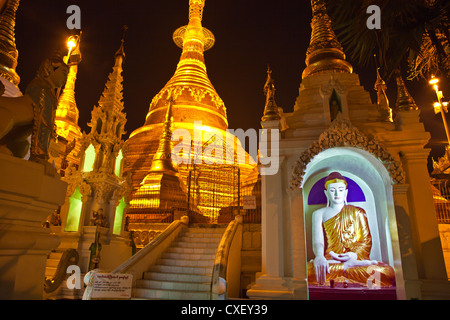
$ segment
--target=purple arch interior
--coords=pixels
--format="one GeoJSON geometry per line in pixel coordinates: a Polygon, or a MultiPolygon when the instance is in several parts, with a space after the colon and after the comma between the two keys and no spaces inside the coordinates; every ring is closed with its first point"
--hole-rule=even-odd
{"type": "MultiPolygon", "coordinates": [[[[316,182],[312,188],[308,196],[308,205],[312,205],[325,204],[328,202],[324,193],[324,184],[326,177],[324,177],[316,182]]],[[[347,198],[347,202],[365,202],[366,200],[363,191],[357,183],[351,179],[347,177],[345,177],[347,181],[348,194],[347,198]]]]}

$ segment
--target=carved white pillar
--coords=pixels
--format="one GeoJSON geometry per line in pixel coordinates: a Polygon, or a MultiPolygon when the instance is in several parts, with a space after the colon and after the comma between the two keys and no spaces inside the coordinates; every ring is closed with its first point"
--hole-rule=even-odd
{"type": "Polygon", "coordinates": [[[403,166],[406,173],[407,181],[410,186],[408,193],[411,225],[413,229],[412,233],[415,244],[416,255],[419,261],[417,267],[420,278],[439,280],[447,280],[447,276],[443,256],[434,204],[429,175],[427,169],[427,164],[428,152],[425,150],[415,150],[411,152],[403,152],[402,157],[403,166]]]}
{"type": "Polygon", "coordinates": [[[285,248],[283,212],[283,197],[282,164],[285,157],[280,157],[279,161],[280,165],[280,170],[274,175],[261,175],[261,190],[262,212],[262,272],[258,274],[254,285],[247,291],[247,295],[253,299],[292,299],[292,285],[290,279],[285,279],[285,266],[284,264],[285,248]]]}
{"type": "MultiPolygon", "coordinates": [[[[262,181],[262,188],[261,193],[263,205],[262,206],[262,244],[263,266],[262,272],[273,277],[279,277],[283,276],[283,245],[282,241],[283,233],[283,226],[282,189],[282,183],[280,170],[276,175],[264,175],[261,177],[262,181]]],[[[279,162],[283,162],[281,158],[279,162]]]]}
{"type": "Polygon", "coordinates": [[[394,259],[394,267],[396,274],[397,299],[421,299],[420,284],[418,278],[416,256],[415,257],[413,239],[411,239],[411,229],[409,213],[408,194],[409,185],[405,184],[395,184],[393,187],[393,196],[395,211],[395,217],[391,217],[391,210],[389,213],[389,223],[394,259]]]}
{"type": "Polygon", "coordinates": [[[292,242],[293,283],[294,299],[308,299],[307,274],[307,263],[306,240],[306,232],[304,214],[303,193],[303,189],[287,189],[286,191],[289,197],[289,201],[291,214],[292,242]]]}

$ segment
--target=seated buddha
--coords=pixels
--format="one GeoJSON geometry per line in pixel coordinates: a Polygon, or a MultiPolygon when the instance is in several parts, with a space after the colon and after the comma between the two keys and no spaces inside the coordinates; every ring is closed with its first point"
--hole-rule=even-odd
{"type": "Polygon", "coordinates": [[[383,287],[395,285],[395,274],[392,267],[384,263],[370,259],[372,240],[365,211],[361,208],[350,205],[346,201],[348,192],[346,179],[339,172],[333,172],[325,179],[325,193],[328,199],[326,207],[316,210],[312,216],[312,245],[315,258],[308,263],[308,283],[313,284],[323,284],[333,279],[338,282],[360,283],[366,285],[369,278],[379,280],[375,283],[383,287]],[[375,272],[380,273],[375,276],[375,272]]]}

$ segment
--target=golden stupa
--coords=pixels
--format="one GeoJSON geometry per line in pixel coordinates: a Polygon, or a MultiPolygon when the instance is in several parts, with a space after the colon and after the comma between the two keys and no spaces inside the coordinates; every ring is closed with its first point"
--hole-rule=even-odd
{"type": "Polygon", "coordinates": [[[333,72],[346,73],[352,73],[353,69],[350,63],[345,60],[345,55],[342,46],[338,40],[333,30],[331,20],[327,13],[325,2],[322,0],[311,0],[312,13],[311,30],[312,28],[310,43],[306,53],[306,67],[303,72],[302,77],[303,79],[313,75],[333,72]]]}
{"type": "MultiPolygon", "coordinates": [[[[190,131],[192,143],[197,135],[201,134],[201,146],[193,144],[190,155],[192,163],[177,165],[177,171],[187,195],[189,207],[207,216],[217,215],[221,208],[232,206],[237,197],[235,195],[238,189],[238,181],[245,181],[246,177],[255,172],[256,163],[242,148],[240,141],[234,136],[234,145],[226,144],[228,124],[225,105],[209,79],[207,73],[204,56],[204,52],[212,47],[215,41],[214,35],[201,24],[205,0],[189,0],[189,25],[178,28],[173,35],[173,40],[183,50],[174,75],[151,101],[144,125],[132,132],[127,142],[124,172],[131,172],[134,191],[145,189],[146,177],[151,171],[154,156],[162,139],[165,126],[168,106],[171,108],[171,125],[173,130],[184,129],[190,131]],[[206,148],[214,143],[222,143],[223,157],[218,154],[211,154],[198,153],[199,148],[206,148]],[[225,163],[207,164],[203,163],[212,158],[234,159],[225,163]],[[245,153],[246,164],[236,165],[237,153],[245,153]]],[[[130,209],[138,205],[142,210],[142,206],[145,201],[141,194],[130,202],[130,209]]],[[[163,202],[148,201],[149,208],[156,203],[162,205],[163,202]]],[[[174,146],[179,142],[174,141],[174,146]]]]}

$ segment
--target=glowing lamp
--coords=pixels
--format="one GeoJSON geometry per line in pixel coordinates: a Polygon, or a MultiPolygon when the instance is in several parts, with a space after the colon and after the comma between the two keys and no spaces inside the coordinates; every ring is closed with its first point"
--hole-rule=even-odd
{"type": "Polygon", "coordinates": [[[67,56],[64,57],[64,62],[67,63],[68,63],[70,57],[73,50],[78,46],[79,40],[78,36],[70,36],[67,41],[66,43],[67,49],[68,47],[68,52],[67,56]]]}
{"type": "Polygon", "coordinates": [[[439,79],[434,77],[433,75],[432,77],[429,81],[429,84],[434,85],[436,85],[439,81],[439,79]]]}
{"type": "Polygon", "coordinates": [[[439,102],[435,102],[433,106],[434,106],[434,111],[436,115],[438,113],[441,112],[441,104],[439,102]]]}
{"type": "Polygon", "coordinates": [[[69,50],[68,56],[70,56],[71,51],[77,46],[77,41],[75,37],[74,36],[70,36],[68,39],[67,44],[67,46],[69,50]]]}

